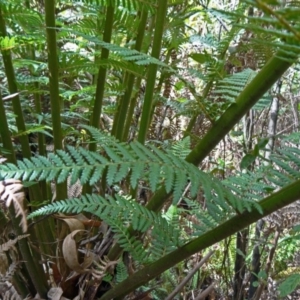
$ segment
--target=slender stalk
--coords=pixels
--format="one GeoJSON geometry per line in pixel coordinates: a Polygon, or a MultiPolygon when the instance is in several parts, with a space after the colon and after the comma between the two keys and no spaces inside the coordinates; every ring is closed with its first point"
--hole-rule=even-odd
{"type": "MultiPolygon", "coordinates": [[[[25,132],[26,130],[25,122],[18,92],[17,83],[16,79],[10,50],[2,50],[1,53],[2,54],[5,71],[6,76],[8,81],[9,90],[11,94],[16,94],[12,99],[12,104],[14,112],[16,116],[16,124],[19,132],[25,132]]],[[[19,139],[21,144],[22,149],[22,153],[24,157],[29,158],[31,155],[31,150],[29,144],[27,135],[20,135],[19,139]]],[[[3,12],[0,7],[0,34],[2,38],[7,36],[5,21],[3,16],[3,12]]]]}
{"type": "Polygon", "coordinates": [[[210,257],[214,254],[215,250],[211,250],[205,257],[201,259],[201,261],[196,264],[196,265],[180,283],[173,291],[165,300],[172,300],[184,287],[187,283],[202,266],[202,265],[208,261],[210,257]]]}
{"type": "MultiPolygon", "coordinates": [[[[269,253],[266,266],[265,269],[265,274],[266,272],[268,278],[269,274],[271,267],[272,262],[274,258],[276,249],[278,245],[278,243],[280,236],[280,230],[276,230],[274,237],[274,241],[269,253]]],[[[261,281],[260,285],[257,290],[253,299],[253,300],[257,300],[261,299],[261,296],[265,288],[266,284],[267,278],[262,282],[261,281]]]]}
{"type": "MultiPolygon", "coordinates": [[[[96,88],[95,101],[90,123],[94,128],[99,128],[101,114],[105,87],[107,71],[108,70],[100,65],[97,77],[97,84],[96,88]]],[[[103,41],[110,43],[112,35],[113,24],[114,14],[114,7],[112,1],[108,3],[110,3],[106,10],[106,17],[104,26],[103,41]]],[[[106,60],[109,56],[109,50],[103,48],[101,52],[100,60],[106,60]]],[[[88,185],[84,185],[82,193],[84,194],[87,193],[91,193],[92,187],[88,185]]],[[[90,143],[89,148],[90,151],[97,151],[97,143],[90,143]]],[[[102,186],[102,190],[105,191],[105,184],[106,170],[103,175],[102,186]]]]}
{"type": "MultiPolygon", "coordinates": [[[[16,79],[10,50],[3,50],[1,51],[3,59],[5,71],[8,82],[9,89],[10,93],[15,95],[12,99],[12,104],[14,112],[16,116],[16,124],[19,132],[23,132],[26,131],[26,128],[20,100],[18,92],[17,83],[16,79]]],[[[19,241],[20,250],[24,259],[26,262],[26,267],[29,273],[34,285],[36,289],[39,293],[45,293],[46,289],[46,280],[44,272],[42,268],[38,263],[40,257],[33,257],[30,250],[26,240],[19,241]]],[[[27,135],[22,135],[19,137],[21,145],[23,158],[24,157],[29,159],[31,155],[31,151],[27,135]]],[[[39,201],[42,199],[41,194],[37,185],[35,185],[29,189],[30,197],[33,200],[39,201]]],[[[3,37],[7,36],[5,21],[3,16],[3,12],[0,8],[0,35],[3,37]]],[[[14,215],[12,215],[13,224],[17,233],[22,234],[20,231],[19,224],[15,219],[14,215]]],[[[9,148],[12,154],[14,152],[14,148],[9,148]]],[[[13,211],[10,212],[13,214],[13,211]]]]}
{"type": "Polygon", "coordinates": [[[8,151],[9,152],[5,155],[8,161],[8,162],[15,163],[16,163],[16,159],[14,150],[12,142],[7,120],[5,110],[4,104],[3,102],[1,92],[0,95],[0,134],[2,141],[4,149],[8,151]]]}
{"type": "MultiPolygon", "coordinates": [[[[126,86],[126,90],[123,97],[120,100],[120,106],[117,113],[114,121],[115,127],[115,131],[113,134],[120,140],[127,140],[127,135],[124,135],[124,128],[125,120],[128,119],[132,120],[132,115],[129,115],[128,110],[130,107],[130,102],[133,88],[135,79],[135,76],[132,74],[127,74],[126,86]]],[[[135,45],[134,50],[140,51],[142,46],[148,15],[148,11],[145,9],[143,9],[141,14],[139,26],[135,45]]]]}
{"type": "MultiPolygon", "coordinates": [[[[157,65],[152,63],[149,67],[147,78],[147,82],[141,119],[140,124],[140,129],[138,135],[138,141],[143,144],[144,144],[149,125],[151,114],[152,107],[153,93],[155,85],[157,70],[157,65]]],[[[151,56],[155,58],[159,58],[160,53],[161,49],[163,32],[164,26],[168,5],[168,0],[160,0],[158,3],[158,7],[157,11],[154,36],[153,45],[151,56]]]]}
{"type": "MultiPolygon", "coordinates": [[[[59,94],[59,79],[58,72],[59,68],[58,61],[57,47],[55,15],[55,8],[56,0],[46,0],[45,3],[45,17],[47,40],[48,59],[49,77],[50,94],[51,104],[51,113],[53,130],[54,146],[55,150],[59,150],[63,148],[62,142],[63,138],[61,124],[61,100],[59,94]]],[[[65,199],[67,198],[67,183],[65,182],[60,184],[56,184],[56,195],[58,200],[65,199]]]]}
{"type": "MultiPolygon", "coordinates": [[[[95,102],[91,119],[91,126],[98,128],[99,126],[101,113],[102,109],[104,93],[105,85],[106,81],[107,69],[101,66],[100,66],[97,77],[97,84],[96,89],[95,102]]],[[[107,8],[106,12],[106,16],[104,28],[103,41],[109,43],[111,40],[113,24],[114,14],[114,8],[111,1],[110,4],[107,8]]],[[[103,48],[101,52],[101,60],[106,60],[109,56],[109,50],[103,48]]],[[[97,146],[95,143],[91,143],[89,149],[91,151],[96,151],[97,146]]]]}
{"type": "Polygon", "coordinates": [[[131,99],[127,117],[124,128],[123,135],[123,139],[121,140],[126,141],[129,137],[129,133],[131,124],[134,114],[134,112],[136,105],[139,93],[140,86],[142,81],[142,78],[137,78],[135,85],[135,87],[137,91],[133,97],[131,99]]]}
{"type": "MultiPolygon", "coordinates": [[[[18,241],[19,249],[27,269],[30,276],[29,280],[32,280],[34,286],[38,293],[43,297],[45,297],[47,293],[46,283],[42,268],[37,264],[35,262],[28,244],[26,239],[22,239],[18,241]]],[[[3,102],[1,94],[0,95],[0,133],[4,148],[10,152],[7,156],[8,162],[12,163],[16,163],[16,160],[9,130],[3,102]]],[[[14,210],[12,206],[9,210],[13,226],[15,231],[18,236],[23,234],[21,227],[19,225],[19,218],[16,218],[14,210]]],[[[16,280],[17,284],[22,290],[27,289],[23,282],[17,277],[15,275],[14,280],[16,280]]]]}
{"type": "Polygon", "coordinates": [[[209,296],[209,294],[213,291],[215,287],[215,283],[213,283],[208,287],[195,298],[193,299],[196,300],[202,300],[206,299],[207,296],[209,296]]]}
{"type": "Polygon", "coordinates": [[[229,220],[188,243],[163,257],[155,262],[144,267],[144,268],[130,276],[125,280],[114,287],[101,297],[99,300],[120,299],[142,285],[148,282],[168,269],[174,266],[178,263],[186,259],[192,255],[207,248],[237,232],[264,217],[285,206],[290,204],[299,199],[300,195],[300,179],[292,184],[284,188],[259,202],[263,212],[263,215],[257,210],[247,211],[234,217],[229,220]]]}

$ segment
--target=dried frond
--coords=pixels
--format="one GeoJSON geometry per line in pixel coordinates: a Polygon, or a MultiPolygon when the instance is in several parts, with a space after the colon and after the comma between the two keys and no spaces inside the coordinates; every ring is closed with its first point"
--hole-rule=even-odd
{"type": "Polygon", "coordinates": [[[1,299],[6,300],[22,300],[21,296],[18,293],[14,287],[10,282],[7,281],[3,283],[0,283],[0,291],[1,299]]]}
{"type": "Polygon", "coordinates": [[[23,191],[22,192],[23,185],[22,187],[21,181],[13,179],[7,179],[3,181],[0,181],[0,201],[3,201],[8,208],[11,204],[13,202],[14,207],[16,215],[16,217],[21,216],[21,220],[20,224],[22,227],[23,232],[27,232],[27,226],[26,213],[23,206],[23,202],[25,195],[23,191]]]}
{"type": "Polygon", "coordinates": [[[94,261],[94,265],[95,263],[98,268],[99,269],[92,269],[92,272],[93,276],[99,280],[101,280],[106,274],[107,273],[112,273],[113,270],[115,266],[116,265],[120,262],[119,260],[115,261],[111,261],[106,257],[105,256],[103,260],[100,259],[99,262],[101,263],[96,263],[96,261],[94,261]]]}
{"type": "MultiPolygon", "coordinates": [[[[0,273],[0,284],[3,284],[7,282],[10,282],[18,267],[18,263],[12,263],[9,267],[9,268],[5,275],[3,277],[0,273]]],[[[0,288],[0,292],[1,294],[1,290],[0,288]]]]}
{"type": "Polygon", "coordinates": [[[7,251],[13,247],[11,246],[14,246],[17,242],[19,240],[23,238],[25,238],[29,236],[29,234],[25,234],[27,235],[23,235],[19,236],[12,240],[10,240],[7,242],[1,245],[0,246],[0,253],[3,252],[7,251]]]}

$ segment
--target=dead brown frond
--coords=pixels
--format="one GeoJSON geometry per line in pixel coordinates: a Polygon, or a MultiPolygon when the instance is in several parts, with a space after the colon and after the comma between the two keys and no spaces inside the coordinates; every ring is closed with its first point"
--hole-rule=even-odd
{"type": "Polygon", "coordinates": [[[14,287],[10,282],[7,281],[3,283],[1,281],[0,284],[0,291],[1,299],[6,300],[22,300],[21,296],[18,293],[14,287]]]}
{"type": "Polygon", "coordinates": [[[25,196],[24,192],[22,191],[23,185],[22,187],[21,181],[13,179],[7,179],[3,181],[0,181],[0,201],[4,202],[6,206],[7,207],[8,207],[13,203],[14,208],[16,215],[16,217],[21,216],[21,220],[20,224],[22,227],[23,232],[27,232],[27,226],[26,211],[24,210],[23,203],[25,196]]]}
{"type": "Polygon", "coordinates": [[[19,236],[12,240],[10,240],[7,242],[1,245],[0,246],[0,253],[3,252],[10,250],[17,242],[19,240],[23,238],[25,238],[29,236],[29,234],[25,234],[27,235],[23,235],[19,236]]]}
{"type": "Polygon", "coordinates": [[[0,283],[10,282],[12,279],[12,278],[16,271],[19,265],[18,263],[12,263],[9,267],[9,268],[6,273],[5,275],[1,275],[0,273],[0,283]]]}
{"type": "Polygon", "coordinates": [[[5,275],[1,275],[0,273],[0,298],[4,300],[4,299],[9,300],[22,300],[22,299],[14,287],[11,282],[12,280],[12,278],[16,271],[18,267],[18,263],[12,263],[9,267],[9,268],[5,275]]]}
{"type": "Polygon", "coordinates": [[[115,261],[111,261],[106,257],[103,258],[105,259],[99,259],[99,263],[98,264],[95,260],[94,263],[97,267],[97,269],[92,269],[92,273],[95,278],[99,280],[99,279],[103,280],[101,279],[108,273],[113,273],[114,267],[121,261],[117,260],[115,261]]]}

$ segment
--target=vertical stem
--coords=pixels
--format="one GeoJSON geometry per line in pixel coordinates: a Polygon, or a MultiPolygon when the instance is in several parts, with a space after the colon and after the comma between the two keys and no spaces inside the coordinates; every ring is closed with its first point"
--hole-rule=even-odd
{"type": "MultiPolygon", "coordinates": [[[[128,135],[124,135],[124,125],[126,120],[126,116],[131,120],[133,115],[129,115],[128,110],[130,107],[130,102],[133,88],[135,79],[135,76],[132,74],[128,74],[126,85],[126,90],[124,95],[120,101],[120,106],[116,115],[114,122],[116,124],[115,135],[119,140],[126,140],[127,136],[128,135]]],[[[142,45],[143,39],[144,37],[146,24],[148,16],[148,11],[145,9],[143,9],[141,14],[138,32],[134,49],[140,52],[142,45]]]]}
{"type": "MultiPolygon", "coordinates": [[[[121,140],[125,141],[128,137],[129,132],[132,120],[134,114],[134,110],[136,106],[138,96],[139,92],[138,92],[137,92],[135,96],[131,98],[130,104],[129,106],[128,115],[126,120],[124,129],[123,134],[123,139],[121,140]]],[[[138,78],[136,81],[135,86],[137,90],[139,91],[140,86],[142,81],[142,78],[138,78]]]]}
{"type": "MultiPolygon", "coordinates": [[[[267,262],[265,269],[265,273],[268,275],[270,270],[273,259],[274,259],[275,253],[278,243],[280,236],[280,231],[278,230],[276,230],[274,237],[274,242],[271,249],[270,249],[268,257],[267,262]]],[[[258,300],[261,299],[261,295],[266,285],[266,281],[262,282],[258,288],[254,297],[254,300],[258,300]]],[[[266,278],[265,280],[267,280],[266,278]]]]}
{"type": "Polygon", "coordinates": [[[252,299],[255,294],[257,290],[257,286],[253,284],[255,283],[253,282],[258,281],[258,276],[257,276],[260,271],[261,263],[261,255],[259,247],[259,241],[263,227],[264,222],[263,220],[259,220],[256,224],[255,229],[255,240],[257,241],[255,245],[254,244],[252,259],[251,265],[252,265],[250,280],[249,291],[248,299],[252,299]]]}
{"type": "MultiPolygon", "coordinates": [[[[104,92],[106,79],[107,69],[104,67],[100,66],[98,73],[96,90],[95,101],[94,107],[91,119],[91,126],[98,128],[99,126],[100,119],[102,108],[104,92]]],[[[114,12],[114,8],[111,2],[107,8],[106,13],[106,18],[104,28],[103,41],[109,43],[111,40],[113,24],[114,12]]],[[[109,50],[103,48],[101,54],[101,60],[106,60],[109,56],[109,50]]],[[[89,149],[91,151],[95,151],[97,147],[96,143],[91,143],[89,149]]]]}
{"type": "MultiPolygon", "coordinates": [[[[46,283],[42,268],[37,264],[35,262],[28,244],[26,239],[22,239],[18,241],[18,243],[20,252],[24,261],[29,274],[35,288],[41,297],[45,297],[47,293],[46,283]]],[[[10,135],[4,107],[2,98],[0,93],[0,133],[3,145],[10,153],[7,157],[10,163],[16,163],[16,159],[14,154],[14,150],[10,135]]],[[[10,208],[9,210],[11,217],[12,223],[15,231],[18,236],[23,234],[21,227],[19,225],[19,218],[15,218],[15,212],[13,208],[10,208]]],[[[16,276],[14,279],[18,281],[17,284],[22,288],[23,284],[16,276]]]]}
{"type": "MultiPolygon", "coordinates": [[[[25,122],[18,92],[17,83],[16,79],[10,50],[2,50],[1,53],[2,54],[5,71],[6,76],[8,81],[9,90],[11,94],[17,94],[12,99],[12,104],[14,112],[16,116],[16,124],[19,132],[25,132],[26,130],[25,122]]],[[[31,155],[31,151],[27,136],[22,134],[19,138],[21,145],[22,149],[22,153],[24,157],[29,158],[31,155]]],[[[0,33],[1,37],[6,37],[7,35],[5,21],[3,16],[3,12],[0,7],[0,33]]]]}
{"type": "MultiPolygon", "coordinates": [[[[49,79],[50,91],[51,107],[51,111],[53,131],[54,145],[56,151],[63,148],[62,140],[63,138],[62,134],[61,121],[61,102],[59,94],[59,78],[58,73],[59,67],[58,62],[57,45],[55,23],[55,0],[46,0],[45,3],[45,19],[46,25],[47,43],[48,57],[49,79]]],[[[65,182],[60,184],[56,184],[56,195],[58,200],[65,199],[67,198],[67,183],[65,182]]]]}
{"type": "MultiPolygon", "coordinates": [[[[157,64],[153,64],[149,66],[147,82],[141,119],[140,124],[140,129],[138,135],[138,141],[143,144],[144,144],[149,125],[151,115],[153,95],[155,85],[157,70],[157,64]]],[[[168,5],[168,0],[160,0],[158,6],[156,18],[153,46],[151,55],[155,58],[159,58],[160,53],[161,49],[162,39],[164,27],[168,5]]]]}
{"type": "Polygon", "coordinates": [[[243,282],[246,270],[245,258],[246,254],[247,247],[248,241],[248,228],[245,229],[237,233],[236,238],[236,249],[238,249],[242,254],[238,252],[236,252],[235,265],[234,286],[234,294],[233,299],[237,300],[241,300],[244,299],[243,290],[243,282]]]}
{"type": "MultiPolygon", "coordinates": [[[[94,106],[91,118],[91,126],[97,128],[99,127],[102,108],[106,80],[107,70],[105,67],[100,66],[97,77],[97,82],[95,100],[94,106]]],[[[114,7],[112,1],[110,1],[106,11],[106,17],[104,26],[103,41],[109,43],[110,43],[112,35],[113,24],[114,14],[114,7]]],[[[109,56],[109,50],[102,48],[100,60],[106,60],[109,56]]],[[[83,194],[91,192],[92,188],[91,186],[85,185],[83,188],[83,194]]],[[[97,147],[97,143],[90,143],[89,148],[90,151],[96,151],[97,147]]],[[[105,191],[105,180],[102,180],[102,186],[105,191]]],[[[106,172],[104,172],[103,179],[106,175],[106,172]]]]}
{"type": "MultiPolygon", "coordinates": [[[[271,106],[269,120],[268,130],[268,134],[269,140],[266,146],[267,151],[265,153],[265,158],[268,160],[274,147],[275,138],[277,126],[277,121],[279,110],[279,99],[276,97],[274,97],[271,106]]],[[[250,280],[249,295],[249,299],[253,299],[257,295],[261,293],[257,287],[253,285],[254,282],[259,280],[258,276],[257,276],[260,271],[261,262],[260,261],[261,256],[259,246],[260,245],[256,244],[253,249],[252,264],[252,274],[250,280]]],[[[256,223],[255,240],[259,240],[263,227],[264,221],[260,220],[256,223]]]]}
{"type": "MultiPolygon", "coordinates": [[[[14,112],[16,116],[16,124],[19,132],[26,131],[26,128],[20,100],[18,93],[17,83],[16,79],[10,50],[3,50],[1,51],[3,59],[5,71],[8,82],[9,90],[11,94],[17,94],[12,99],[12,104],[14,112]]],[[[40,259],[37,257],[33,257],[29,247],[26,240],[19,241],[20,250],[24,259],[26,262],[26,267],[29,273],[34,285],[36,289],[41,295],[45,295],[46,289],[46,280],[44,272],[42,268],[38,263],[40,259]]],[[[24,157],[29,159],[31,155],[31,151],[27,135],[22,135],[19,137],[21,145],[23,158],[24,157]]],[[[31,200],[41,201],[41,194],[37,185],[35,185],[29,189],[31,200]]],[[[3,16],[3,12],[0,8],[0,35],[3,37],[7,36],[5,21],[3,16]]],[[[18,221],[16,221],[14,215],[12,215],[12,220],[17,234],[23,234],[20,230],[18,221]]],[[[8,149],[13,153],[14,151],[13,147],[8,149]]],[[[10,158],[14,159],[12,155],[10,158]]],[[[10,143],[8,146],[11,147],[10,143]]]]}

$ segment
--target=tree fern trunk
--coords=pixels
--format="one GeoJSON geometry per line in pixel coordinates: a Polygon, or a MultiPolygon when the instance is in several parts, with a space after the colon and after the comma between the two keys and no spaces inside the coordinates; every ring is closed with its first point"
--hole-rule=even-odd
{"type": "MultiPolygon", "coordinates": [[[[268,130],[268,134],[269,140],[266,146],[267,150],[265,154],[265,158],[268,159],[274,147],[275,138],[279,108],[279,101],[277,97],[274,97],[271,105],[269,121],[268,130]]],[[[260,253],[259,245],[256,244],[253,249],[252,262],[252,273],[250,279],[249,295],[249,299],[252,299],[255,295],[257,291],[257,287],[253,285],[255,281],[259,281],[257,275],[260,271],[261,262],[260,261],[261,256],[260,253]]],[[[260,220],[256,223],[255,240],[258,241],[261,235],[261,230],[262,232],[264,221],[260,220]]]]}
{"type": "MultiPolygon", "coordinates": [[[[151,112],[153,108],[153,94],[156,80],[157,70],[157,65],[152,64],[149,67],[147,78],[147,81],[142,114],[138,136],[138,141],[143,144],[144,144],[148,130],[150,120],[151,116],[151,112]]],[[[156,19],[154,36],[151,56],[155,58],[159,58],[162,44],[162,40],[164,29],[164,25],[166,17],[168,5],[168,0],[160,0],[158,5],[156,19]]]]}
{"type": "MultiPolygon", "coordinates": [[[[257,286],[254,285],[254,282],[258,281],[258,277],[257,275],[260,271],[261,261],[260,263],[261,256],[259,246],[257,243],[254,247],[253,251],[252,260],[251,264],[252,264],[251,274],[250,281],[249,292],[248,299],[252,299],[254,296],[257,290],[257,286]]],[[[256,223],[255,236],[255,240],[258,241],[261,235],[261,232],[263,228],[264,221],[261,219],[256,223]]]]}
{"type": "Polygon", "coordinates": [[[245,259],[247,251],[248,237],[249,230],[247,228],[242,231],[238,232],[236,239],[236,249],[238,250],[236,253],[234,275],[234,294],[233,299],[236,300],[242,300],[244,295],[244,289],[243,284],[246,268],[245,259]]]}

